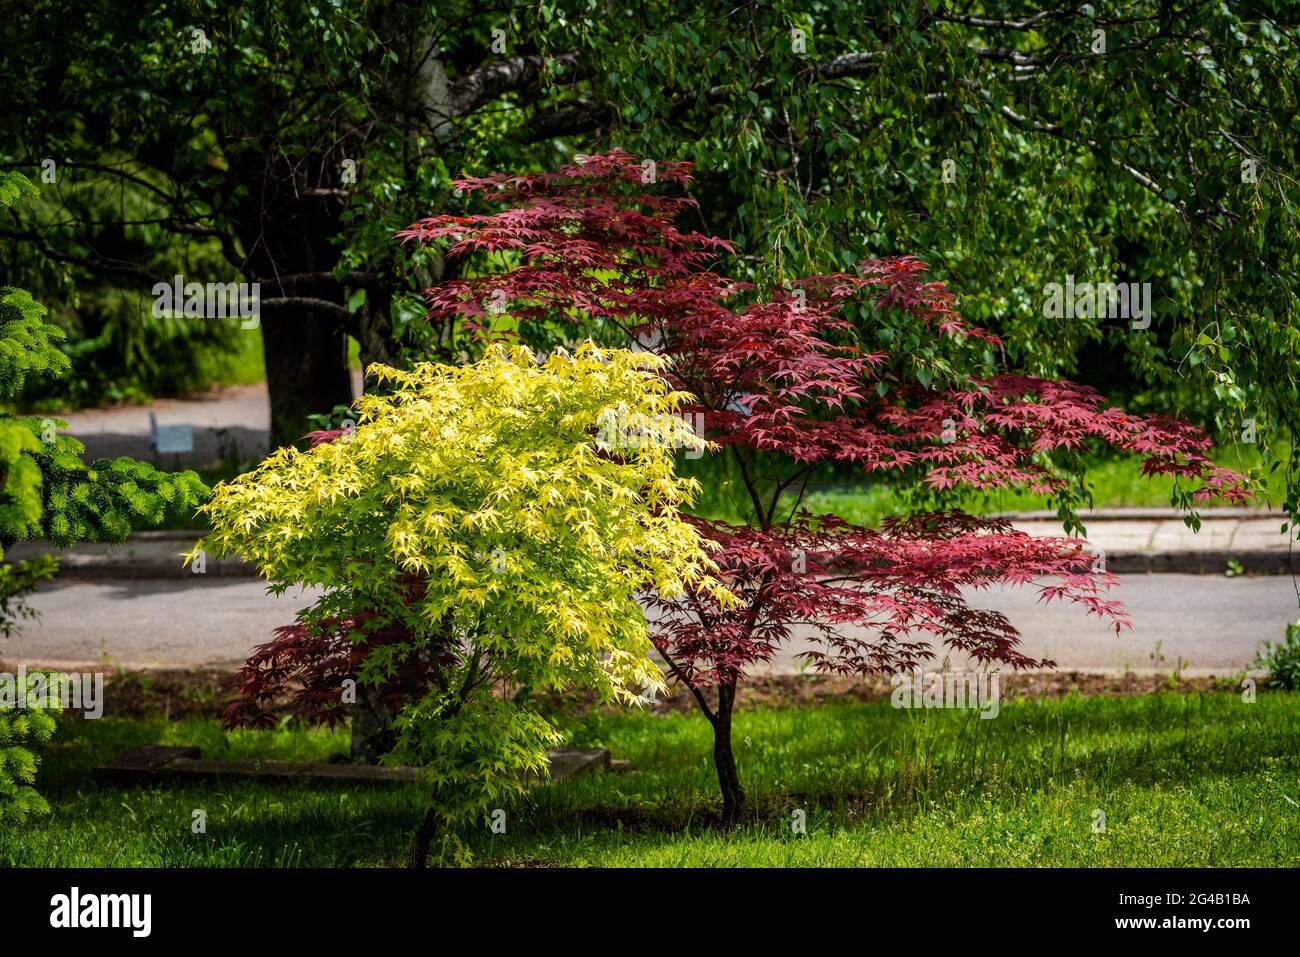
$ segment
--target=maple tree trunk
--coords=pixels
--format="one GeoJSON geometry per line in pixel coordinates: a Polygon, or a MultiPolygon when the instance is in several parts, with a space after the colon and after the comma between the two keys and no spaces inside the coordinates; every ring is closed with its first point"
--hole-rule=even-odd
{"type": "Polygon", "coordinates": [[[438,818],[434,808],[428,808],[420,827],[415,833],[412,844],[410,866],[416,868],[424,868],[427,863],[428,854],[431,841],[438,828],[438,818]]]}
{"type": "Polygon", "coordinates": [[[356,763],[378,765],[380,757],[395,747],[396,737],[392,725],[392,712],[382,701],[379,691],[374,686],[357,684],[357,701],[352,707],[352,719],[351,758],[356,763]]]}
{"type": "Polygon", "coordinates": [[[718,706],[712,723],[714,731],[714,759],[723,800],[722,823],[724,827],[731,827],[738,823],[746,799],[738,776],[732,745],[731,724],[736,688],[735,678],[718,685],[718,706]]]}

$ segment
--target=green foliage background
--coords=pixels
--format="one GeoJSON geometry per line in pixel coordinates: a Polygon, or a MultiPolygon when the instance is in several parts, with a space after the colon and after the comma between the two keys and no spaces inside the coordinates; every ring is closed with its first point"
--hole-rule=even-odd
{"type": "MultiPolygon", "coordinates": [[[[72,437],[57,433],[63,422],[0,413],[0,561],[9,545],[25,540],[46,540],[63,547],[79,541],[121,541],[137,524],[160,524],[167,516],[194,511],[208,491],[194,473],[163,474],[147,464],[122,458],[87,464],[80,459],[85,447],[72,437]]],[[[64,374],[70,366],[59,347],[64,332],[45,321],[45,311],[26,291],[0,286],[0,395],[12,396],[33,377],[64,374]]],[[[30,788],[38,762],[27,746],[49,738],[54,721],[40,709],[23,708],[26,690],[19,687],[16,712],[0,704],[0,820],[21,821],[27,814],[44,809],[44,802],[30,788]]],[[[0,635],[9,636],[17,620],[31,615],[22,597],[55,574],[56,564],[48,556],[38,559],[0,565],[0,635]]],[[[37,193],[34,185],[20,174],[0,171],[0,204],[11,205],[23,196],[37,193]]]]}

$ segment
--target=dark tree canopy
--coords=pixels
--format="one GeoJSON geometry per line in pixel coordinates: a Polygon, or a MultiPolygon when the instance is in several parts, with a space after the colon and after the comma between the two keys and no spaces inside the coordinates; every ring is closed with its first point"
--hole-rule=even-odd
{"type": "Polygon", "coordinates": [[[841,271],[863,257],[915,253],[963,295],[962,314],[996,333],[1005,365],[1036,374],[1088,374],[1153,411],[1193,415],[1227,444],[1246,433],[1266,447],[1296,430],[1296,273],[1297,13],[1292,4],[1142,3],[1049,7],[1019,3],[819,3],[571,2],[532,4],[335,3],[311,8],[257,1],[230,7],[169,0],[132,4],[48,0],[13,11],[2,24],[7,95],[0,109],[0,161],[36,179],[46,158],[56,160],[59,183],[146,198],[152,213],[111,223],[53,210],[37,221],[18,215],[0,226],[14,253],[36,248],[78,275],[90,269],[136,285],[161,279],[134,254],[139,229],[164,229],[184,248],[218,249],[232,273],[263,282],[265,346],[277,443],[302,434],[305,416],[349,399],[343,336],[357,338],[364,359],[396,360],[405,348],[454,359],[458,328],[425,320],[417,291],[455,276],[427,247],[394,250],[391,233],[423,214],[462,209],[450,178],[498,169],[549,169],[560,159],[617,145],[648,158],[694,162],[701,205],[683,225],[735,239],[726,272],[773,289],[798,276],[841,271]],[[1151,283],[1151,326],[1135,330],[1126,319],[1048,316],[1044,288],[1067,280],[1151,283]]]}

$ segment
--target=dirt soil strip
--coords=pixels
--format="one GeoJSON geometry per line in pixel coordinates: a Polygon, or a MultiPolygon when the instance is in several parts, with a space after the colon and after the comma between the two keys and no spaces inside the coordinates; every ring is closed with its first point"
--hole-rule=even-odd
{"type": "MultiPolygon", "coordinates": [[[[227,684],[229,672],[213,669],[169,669],[112,673],[105,677],[105,717],[176,720],[188,717],[220,718],[234,694],[227,684]]],[[[1132,696],[1167,691],[1190,692],[1240,692],[1243,676],[1199,677],[1131,673],[1113,676],[1070,671],[1000,672],[999,689],[1003,701],[1039,698],[1057,698],[1074,693],[1104,696],[1132,696]]],[[[772,675],[751,677],[742,683],[738,706],[743,709],[759,707],[812,706],[849,700],[870,702],[887,699],[893,690],[887,675],[864,679],[817,675],[772,675]]],[[[561,713],[580,716],[596,708],[592,700],[584,694],[549,695],[547,705],[561,713]]],[[[678,687],[670,697],[664,697],[647,707],[651,713],[689,713],[697,707],[692,695],[678,687]]],[[[0,661],[0,671],[13,671],[0,661]]]]}

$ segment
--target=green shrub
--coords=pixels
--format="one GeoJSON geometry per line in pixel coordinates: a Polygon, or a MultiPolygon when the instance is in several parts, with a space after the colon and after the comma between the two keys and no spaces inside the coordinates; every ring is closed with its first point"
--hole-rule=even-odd
{"type": "Polygon", "coordinates": [[[1255,667],[1266,669],[1269,676],[1268,683],[1270,687],[1288,690],[1296,690],[1300,685],[1300,621],[1287,625],[1284,640],[1278,643],[1263,642],[1261,650],[1254,663],[1255,667]]]}
{"type": "Polygon", "coordinates": [[[40,760],[30,748],[49,740],[55,728],[55,720],[52,713],[58,710],[58,694],[42,693],[43,687],[47,691],[53,676],[32,673],[21,676],[0,675],[0,826],[20,824],[31,815],[48,813],[48,805],[32,786],[40,760]]]}
{"type": "MultiPolygon", "coordinates": [[[[170,514],[192,512],[206,496],[207,489],[193,472],[169,475],[132,459],[100,460],[88,465],[81,458],[85,446],[58,431],[66,422],[0,413],[0,564],[7,548],[18,541],[46,539],[63,548],[80,541],[121,541],[137,524],[158,524],[170,514]]],[[[69,368],[68,358],[58,348],[65,334],[45,320],[45,309],[23,290],[0,286],[0,398],[12,397],[36,377],[64,374],[69,368]]],[[[31,787],[38,762],[27,746],[47,740],[55,724],[43,707],[26,708],[26,688],[14,688],[11,696],[0,697],[0,821],[20,819],[45,807],[31,787]]],[[[32,615],[23,598],[41,582],[54,576],[57,566],[50,558],[0,565],[0,634],[11,635],[18,620],[32,615]]],[[[0,205],[9,206],[37,190],[22,174],[0,171],[0,205]]]]}

